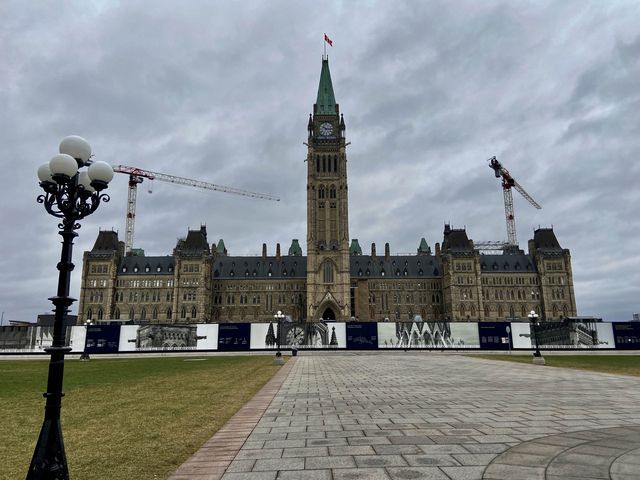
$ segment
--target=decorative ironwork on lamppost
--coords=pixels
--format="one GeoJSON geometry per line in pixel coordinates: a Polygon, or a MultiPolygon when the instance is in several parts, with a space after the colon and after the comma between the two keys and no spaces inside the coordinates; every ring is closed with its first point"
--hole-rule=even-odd
{"type": "Polygon", "coordinates": [[[533,355],[533,363],[537,363],[544,364],[544,360],[540,352],[539,347],[538,330],[539,320],[539,315],[532,309],[528,315],[528,316],[532,330],[533,336],[535,343],[535,348],[536,350],[533,355]]]}
{"type": "Polygon", "coordinates": [[[78,234],[74,231],[80,228],[78,221],[94,212],[102,202],[109,202],[109,196],[100,192],[107,188],[114,174],[111,166],[103,161],[90,162],[91,147],[82,137],[70,136],[62,140],[59,149],[60,153],[52,158],[50,162],[39,167],[38,172],[41,187],[45,193],[37,197],[37,202],[43,204],[47,212],[53,216],[62,219],[58,225],[59,233],[63,237],[60,261],[56,266],[59,271],[57,291],[57,295],[49,298],[55,307],[53,341],[52,346],[44,350],[51,355],[49,366],[44,420],[27,475],[27,480],[67,480],[69,476],[63,441],[60,419],[64,366],[64,356],[72,349],[65,346],[65,336],[64,319],[75,299],[69,296],[70,278],[74,265],[72,261],[73,240],[78,234]],[[88,169],[80,171],[84,166],[88,169]]]}
{"type": "Polygon", "coordinates": [[[277,348],[276,357],[274,361],[275,364],[284,364],[284,360],[282,359],[282,355],[280,350],[281,346],[281,338],[282,332],[281,323],[285,316],[279,309],[275,315],[274,313],[274,318],[277,323],[277,348]]]}

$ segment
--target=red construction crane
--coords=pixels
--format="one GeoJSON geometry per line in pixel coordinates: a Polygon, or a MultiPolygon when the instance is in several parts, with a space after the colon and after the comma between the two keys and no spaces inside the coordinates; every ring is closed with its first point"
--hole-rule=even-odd
{"type": "Polygon", "coordinates": [[[130,254],[133,246],[136,207],[137,185],[143,182],[145,178],[151,180],[158,180],[170,183],[194,187],[206,190],[211,190],[265,200],[280,201],[280,198],[271,195],[252,192],[232,187],[222,186],[207,182],[201,181],[145,170],[139,168],[121,165],[113,166],[114,172],[128,174],[129,178],[128,200],[126,222],[125,255],[130,254]]]}
{"type": "Polygon", "coordinates": [[[518,247],[515,222],[515,217],[511,187],[515,188],[531,205],[538,209],[542,208],[518,183],[495,157],[489,158],[489,165],[494,171],[496,178],[502,177],[502,184],[504,200],[508,239],[508,244],[518,247]]]}

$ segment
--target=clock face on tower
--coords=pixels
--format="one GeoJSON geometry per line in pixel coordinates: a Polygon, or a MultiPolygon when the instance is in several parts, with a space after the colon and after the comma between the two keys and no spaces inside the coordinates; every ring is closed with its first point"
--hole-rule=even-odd
{"type": "Polygon", "coordinates": [[[330,122],[325,122],[320,125],[319,130],[321,136],[328,136],[332,134],[333,132],[333,126],[330,122]]]}

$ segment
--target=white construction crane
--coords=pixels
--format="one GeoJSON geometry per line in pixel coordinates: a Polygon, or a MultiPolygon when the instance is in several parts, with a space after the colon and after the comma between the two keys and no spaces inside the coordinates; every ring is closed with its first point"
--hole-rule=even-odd
{"type": "Polygon", "coordinates": [[[511,188],[515,188],[526,200],[537,209],[543,208],[522,188],[502,165],[495,156],[489,159],[489,165],[494,171],[496,178],[502,177],[502,184],[504,200],[505,212],[508,238],[507,243],[512,246],[518,247],[515,222],[515,216],[513,204],[513,198],[511,188]]]}
{"type": "Polygon", "coordinates": [[[207,190],[211,190],[254,198],[275,201],[280,201],[280,198],[271,195],[252,192],[232,187],[222,186],[207,182],[180,177],[141,169],[139,168],[122,165],[113,166],[114,172],[128,174],[129,178],[128,200],[126,222],[125,255],[129,255],[133,247],[133,242],[135,222],[137,189],[137,185],[143,182],[144,179],[157,180],[170,183],[189,186],[207,190]]]}

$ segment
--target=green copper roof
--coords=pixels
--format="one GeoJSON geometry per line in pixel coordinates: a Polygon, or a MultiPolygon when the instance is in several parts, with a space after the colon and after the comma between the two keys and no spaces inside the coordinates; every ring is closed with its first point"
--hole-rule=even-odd
{"type": "Polygon", "coordinates": [[[216,250],[219,255],[225,255],[227,254],[227,250],[225,245],[223,239],[220,239],[217,245],[216,250]]]}
{"type": "Polygon", "coordinates": [[[417,250],[418,254],[430,254],[431,250],[426,241],[424,237],[423,237],[417,250]]]}
{"type": "Polygon", "coordinates": [[[298,239],[293,239],[290,248],[289,246],[288,255],[291,256],[301,256],[302,254],[302,250],[298,242],[298,239]]]}
{"type": "Polygon", "coordinates": [[[316,103],[316,114],[324,115],[329,114],[337,114],[336,103],[328,63],[328,59],[323,58],[322,63],[322,67],[316,103]]]}
{"type": "Polygon", "coordinates": [[[349,251],[350,255],[362,255],[362,250],[359,244],[358,239],[352,239],[349,251]]]}

